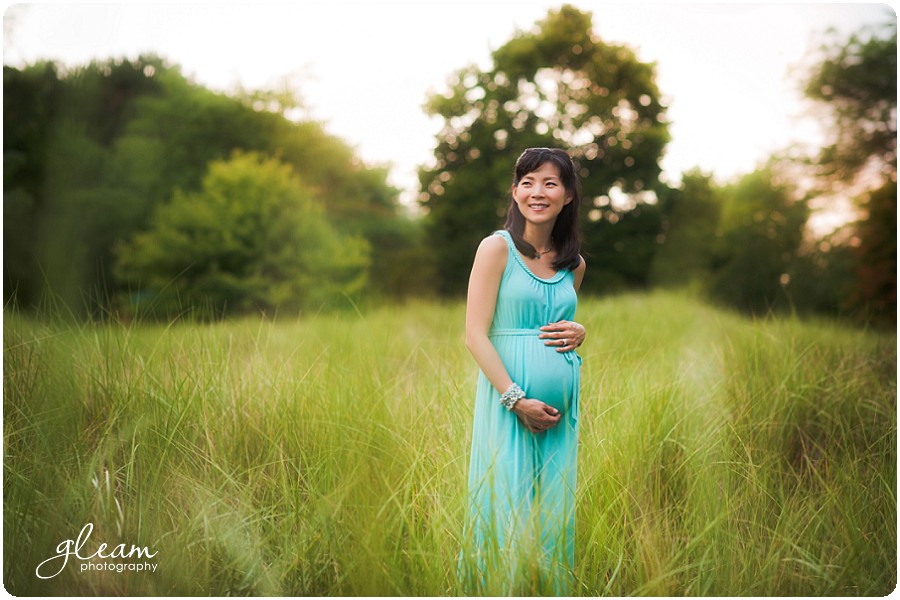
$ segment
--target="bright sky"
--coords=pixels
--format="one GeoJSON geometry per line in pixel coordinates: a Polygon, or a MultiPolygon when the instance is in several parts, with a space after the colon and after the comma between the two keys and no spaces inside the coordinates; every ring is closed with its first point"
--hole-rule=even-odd
{"type": "MultiPolygon", "coordinates": [[[[325,122],[327,130],[348,142],[366,162],[391,164],[391,182],[404,189],[403,199],[412,199],[417,191],[416,168],[430,160],[441,121],[427,117],[421,108],[429,91],[444,91],[446,78],[455,70],[473,62],[487,69],[491,51],[507,42],[517,30],[527,30],[561,2],[386,2],[358,3],[336,0],[328,2],[195,4],[191,3],[119,4],[26,4],[7,7],[4,20],[4,65],[22,66],[40,59],[55,59],[67,65],[81,65],[94,58],[132,57],[151,51],[181,66],[185,74],[211,89],[226,90],[272,86],[287,76],[293,78],[314,119],[325,122]]],[[[822,40],[821,34],[831,26],[844,34],[897,17],[888,4],[690,4],[604,3],[573,0],[570,4],[592,12],[595,30],[603,41],[624,43],[635,49],[640,60],[657,63],[659,86],[668,105],[672,139],[662,163],[667,179],[678,182],[681,172],[697,166],[723,180],[752,170],[769,155],[794,143],[815,145],[822,139],[817,123],[808,115],[792,65],[798,65],[822,40]]]]}

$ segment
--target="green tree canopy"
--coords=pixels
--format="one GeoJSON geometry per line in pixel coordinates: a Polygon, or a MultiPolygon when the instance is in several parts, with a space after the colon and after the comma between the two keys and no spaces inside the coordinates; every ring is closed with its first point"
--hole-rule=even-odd
{"type": "Polygon", "coordinates": [[[662,244],[654,257],[651,279],[654,284],[668,286],[680,286],[704,280],[708,277],[716,245],[716,234],[721,217],[722,203],[719,190],[710,176],[695,169],[683,175],[680,188],[671,191],[666,198],[665,215],[663,227],[662,244]]]}
{"type": "Polygon", "coordinates": [[[895,19],[880,28],[863,30],[843,42],[837,39],[819,49],[819,61],[809,72],[805,88],[807,97],[820,103],[832,141],[822,150],[817,162],[823,169],[822,174],[831,179],[850,182],[867,163],[875,162],[874,167],[896,182],[897,150],[897,32],[895,19]]]}
{"type": "Polygon", "coordinates": [[[141,293],[136,297],[145,299],[150,291],[151,307],[166,314],[188,309],[219,315],[229,311],[270,310],[278,308],[314,307],[344,294],[356,294],[364,286],[368,264],[368,245],[364,239],[340,235],[326,220],[323,209],[308,193],[289,165],[251,153],[238,153],[228,161],[212,161],[199,193],[176,193],[170,203],[156,207],[152,228],[119,247],[117,273],[123,281],[135,283],[141,293]]]}
{"type": "MultiPolygon", "coordinates": [[[[426,209],[429,235],[441,277],[442,293],[458,293],[464,290],[470,264],[479,240],[501,224],[509,202],[509,190],[515,158],[528,146],[557,146],[569,150],[580,166],[583,196],[587,205],[616,187],[628,194],[648,193],[659,185],[659,160],[669,137],[652,64],[640,62],[627,46],[606,44],[593,32],[591,15],[568,5],[551,12],[529,32],[520,32],[493,53],[493,67],[483,71],[475,66],[464,67],[449,78],[447,91],[430,96],[425,110],[444,119],[435,150],[433,164],[420,170],[421,203],[426,209]]],[[[584,220],[583,231],[587,256],[609,240],[607,224],[584,220]]],[[[659,228],[653,206],[645,214],[641,230],[659,228]]],[[[646,248],[652,248],[657,230],[637,238],[646,248]]],[[[650,262],[642,266],[644,276],[650,262]]]]}
{"type": "Polygon", "coordinates": [[[133,116],[137,98],[159,93],[159,84],[151,75],[165,66],[153,56],[131,61],[93,62],[85,66],[65,70],[47,62],[21,70],[4,68],[4,124],[10,126],[4,136],[5,163],[9,168],[4,177],[4,194],[11,202],[4,202],[4,225],[8,231],[27,232],[4,241],[5,293],[32,303],[46,293],[45,287],[52,288],[52,295],[77,314],[85,309],[84,296],[95,293],[108,279],[109,248],[119,231],[132,229],[140,218],[139,201],[127,190],[111,185],[112,148],[133,116]]]}
{"type": "MultiPolygon", "coordinates": [[[[857,262],[855,289],[845,296],[844,305],[864,320],[879,322],[890,327],[896,327],[897,155],[897,30],[895,17],[878,28],[866,28],[845,40],[835,39],[820,49],[818,62],[809,72],[805,90],[807,97],[817,102],[829,125],[830,141],[814,161],[817,166],[821,192],[828,193],[855,191],[861,218],[848,227],[850,233],[843,238],[849,243],[857,262]]],[[[845,252],[840,252],[841,261],[846,263],[845,252]]]]}
{"type": "Polygon", "coordinates": [[[808,208],[804,200],[797,197],[792,184],[780,177],[776,165],[770,164],[765,167],[747,175],[722,190],[723,203],[719,242],[713,265],[714,274],[710,288],[712,297],[747,312],[763,315],[770,310],[787,306],[790,281],[789,268],[800,246],[808,214],[808,208]]]}
{"type": "Polygon", "coordinates": [[[410,252],[418,232],[401,219],[396,189],[387,184],[387,168],[366,166],[345,142],[327,133],[319,122],[288,120],[283,112],[296,104],[288,98],[261,92],[235,97],[213,92],[186,79],[178,68],[155,56],[142,56],[136,59],[96,61],[82,67],[66,68],[47,62],[19,69],[4,67],[4,298],[27,308],[50,298],[57,299],[73,313],[101,315],[120,285],[113,269],[115,243],[149,228],[154,208],[179,190],[188,195],[199,190],[210,162],[227,160],[235,149],[278,157],[293,168],[304,184],[304,192],[324,208],[324,216],[351,234],[364,236],[380,250],[372,287],[381,292],[381,281],[388,281],[397,256],[410,252]]]}

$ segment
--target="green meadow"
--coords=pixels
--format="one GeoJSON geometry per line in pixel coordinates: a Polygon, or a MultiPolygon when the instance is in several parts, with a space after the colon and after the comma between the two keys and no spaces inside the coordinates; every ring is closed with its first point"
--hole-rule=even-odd
{"type": "MultiPolygon", "coordinates": [[[[265,319],[249,317],[212,324],[78,324],[29,318],[8,310],[4,315],[3,386],[3,577],[6,590],[13,595],[457,595],[456,565],[465,505],[467,462],[477,366],[464,347],[464,304],[423,302],[364,310],[265,319]],[[80,555],[95,554],[101,544],[145,547],[154,557],[104,562],[154,562],[155,572],[94,570],[101,558],[44,564],[42,580],[35,570],[88,523],[94,527],[80,555]]],[[[749,320],[673,293],[582,300],[576,318],[587,327],[582,377],[576,555],[576,593],[584,595],[886,595],[895,588],[897,571],[897,481],[896,336],[790,317],[749,320]]]]}

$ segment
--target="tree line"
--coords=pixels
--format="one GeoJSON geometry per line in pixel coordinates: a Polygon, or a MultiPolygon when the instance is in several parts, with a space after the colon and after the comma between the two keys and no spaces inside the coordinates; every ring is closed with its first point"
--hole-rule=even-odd
{"type": "Polygon", "coordinates": [[[387,184],[387,168],[366,166],[347,144],[313,121],[293,122],[285,116],[296,100],[264,91],[232,95],[216,93],[185,78],[179,68],[154,55],[131,60],[107,60],[68,70],[48,61],[21,69],[4,67],[4,300],[25,307],[52,305],[78,317],[140,312],[165,316],[186,312],[210,317],[249,310],[309,309],[368,290],[395,295],[409,283],[402,274],[388,273],[416,244],[417,226],[398,209],[398,191],[387,184]]]}
{"type": "Polygon", "coordinates": [[[409,217],[387,179],[387,167],[367,165],[318,122],[287,118],[301,101],[291,95],[264,91],[221,94],[197,85],[161,57],[97,61],[71,69],[49,62],[4,70],[4,301],[25,308],[54,304],[79,317],[197,315],[207,319],[245,312],[299,311],[416,295],[462,296],[478,240],[502,225],[514,160],[525,146],[558,146],[572,152],[582,175],[584,252],[591,266],[584,291],[598,294],[661,286],[690,288],[715,301],[754,314],[785,310],[847,315],[868,323],[896,324],[896,23],[830,42],[806,75],[805,93],[830,125],[831,142],[815,156],[776,156],[750,174],[723,185],[698,170],[686,173],[677,188],[661,182],[659,161],[669,140],[668,124],[653,64],[641,62],[629,46],[605,43],[593,31],[591,14],[565,5],[494,51],[491,68],[463,67],[448,77],[447,89],[429,96],[425,110],[444,119],[431,162],[419,168],[421,217],[409,217]],[[807,227],[813,201],[831,195],[853,197],[859,217],[821,238],[807,227]]]}

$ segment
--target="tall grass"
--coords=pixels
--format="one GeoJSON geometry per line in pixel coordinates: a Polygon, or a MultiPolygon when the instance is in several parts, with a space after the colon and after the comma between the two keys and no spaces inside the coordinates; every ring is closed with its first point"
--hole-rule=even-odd
{"type": "MultiPolygon", "coordinates": [[[[4,320],[4,585],[11,594],[274,595],[455,595],[476,367],[464,348],[462,304],[421,303],[347,314],[270,321],[250,318],[210,325],[67,325],[6,313],[4,320]],[[37,579],[34,568],[90,521],[95,528],[84,553],[101,543],[136,545],[156,551],[156,572],[81,572],[75,559],[53,579],[37,579]]],[[[787,318],[750,322],[671,294],[582,301],[577,318],[588,327],[583,366],[576,552],[576,593],[587,595],[884,595],[896,586],[896,337],[787,318]]]]}

